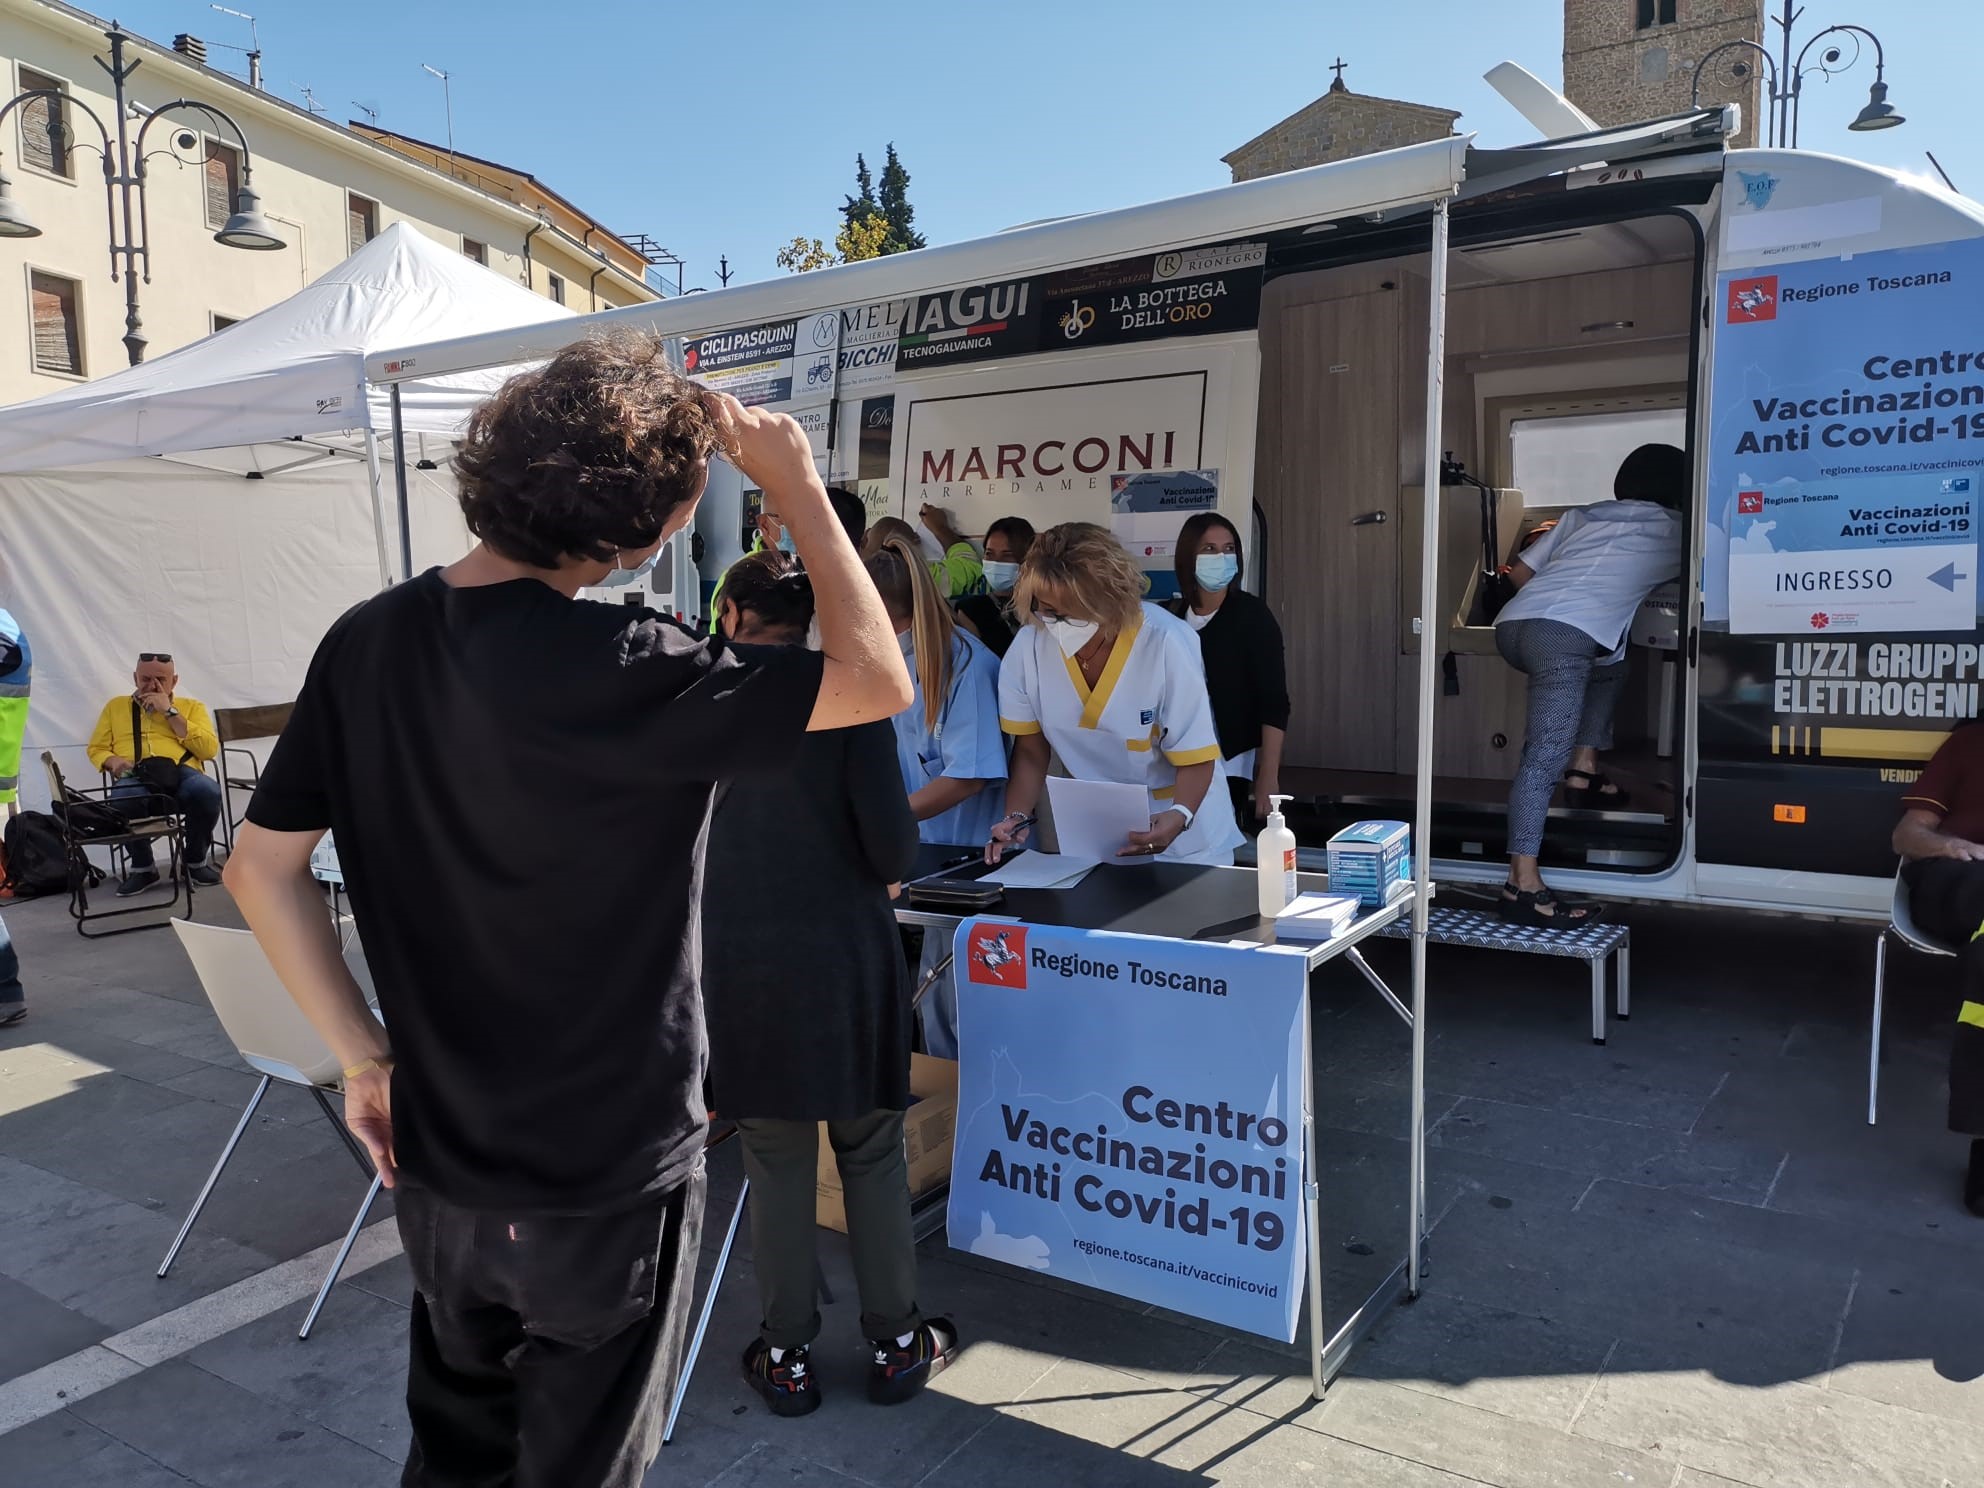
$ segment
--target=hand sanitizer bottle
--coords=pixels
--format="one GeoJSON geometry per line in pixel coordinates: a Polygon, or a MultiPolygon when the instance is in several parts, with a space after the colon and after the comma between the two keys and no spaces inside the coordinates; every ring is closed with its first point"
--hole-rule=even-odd
{"type": "Polygon", "coordinates": [[[1271,812],[1256,842],[1259,913],[1264,918],[1277,918],[1298,895],[1296,838],[1285,822],[1281,806],[1291,798],[1286,795],[1272,795],[1271,812]]]}

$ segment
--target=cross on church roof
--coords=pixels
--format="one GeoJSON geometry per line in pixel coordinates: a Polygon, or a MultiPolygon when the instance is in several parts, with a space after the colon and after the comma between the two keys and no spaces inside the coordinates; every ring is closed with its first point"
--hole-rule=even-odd
{"type": "Polygon", "coordinates": [[[1348,91],[1343,81],[1342,75],[1347,65],[1340,55],[1331,68],[1336,75],[1331,87],[1333,91],[1348,91]]]}

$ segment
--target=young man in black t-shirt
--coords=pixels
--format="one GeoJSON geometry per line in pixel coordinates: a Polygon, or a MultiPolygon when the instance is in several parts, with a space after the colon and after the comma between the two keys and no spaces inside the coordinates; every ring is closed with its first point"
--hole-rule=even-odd
{"type": "Polygon", "coordinates": [[[805,730],[846,727],[899,712],[912,694],[891,625],[827,501],[796,422],[701,391],[670,371],[651,337],[586,341],[506,385],[472,420],[457,463],[464,518],[480,544],[462,561],[384,592],[343,617],[321,643],[289,725],[264,773],[225,877],[290,993],[344,1065],[346,1118],[398,1195],[398,1220],[415,1279],[408,1401],[414,1431],[405,1484],[507,1483],[583,1488],[636,1486],[658,1445],[661,1406],[677,1373],[703,1210],[704,1064],[698,912],[705,829],[715,776],[781,766],[805,730]],[[777,501],[819,595],[821,652],[735,647],[642,610],[577,600],[576,591],[640,572],[692,516],[716,452],[777,501]],[[333,828],[385,1021],[373,1017],[343,961],[307,861],[324,830],[333,828]]]}

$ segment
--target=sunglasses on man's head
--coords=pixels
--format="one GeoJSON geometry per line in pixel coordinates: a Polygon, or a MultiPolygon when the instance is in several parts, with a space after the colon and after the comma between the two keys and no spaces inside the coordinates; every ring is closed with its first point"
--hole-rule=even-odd
{"type": "Polygon", "coordinates": [[[138,660],[141,664],[146,663],[170,663],[174,660],[170,653],[140,653],[138,660]]]}

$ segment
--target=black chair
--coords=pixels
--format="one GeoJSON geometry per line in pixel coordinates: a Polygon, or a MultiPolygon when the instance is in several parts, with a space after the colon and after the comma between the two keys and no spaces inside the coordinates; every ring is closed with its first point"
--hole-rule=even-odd
{"type": "Polygon", "coordinates": [[[259,781],[259,757],[244,745],[250,741],[276,738],[284,731],[295,706],[293,702],[219,709],[214,712],[215,729],[222,746],[217,766],[224,799],[219,828],[226,850],[232,852],[234,833],[245,817],[246,801],[238,815],[232,797],[239,791],[251,796],[259,781]]]}
{"type": "Polygon", "coordinates": [[[182,822],[176,801],[158,794],[113,800],[113,786],[79,787],[68,785],[52,752],[43,751],[42,760],[48,779],[52,812],[61,824],[70,889],[70,912],[82,937],[97,938],[166,926],[177,913],[184,895],[184,918],[192,919],[194,886],[186,868],[182,822]],[[128,849],[139,842],[151,846],[155,859],[162,848],[167,856],[163,879],[171,888],[171,897],[162,901],[153,896],[117,909],[91,909],[90,892],[103,886],[106,875],[90,860],[89,849],[98,848],[110,852],[113,869],[128,869],[128,849]],[[90,923],[134,918],[149,917],[136,924],[123,924],[113,929],[88,929],[90,923]]]}

